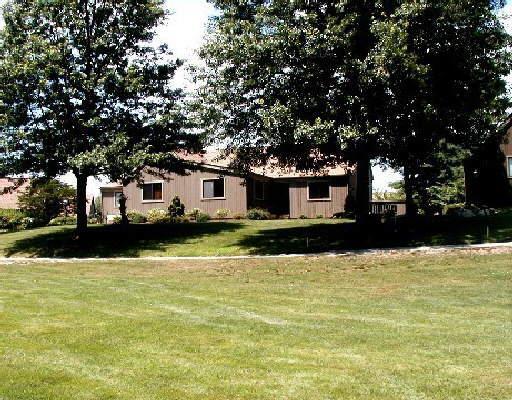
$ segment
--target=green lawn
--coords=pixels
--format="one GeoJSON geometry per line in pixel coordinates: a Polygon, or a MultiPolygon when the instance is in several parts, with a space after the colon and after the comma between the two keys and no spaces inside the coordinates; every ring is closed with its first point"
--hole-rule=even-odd
{"type": "Polygon", "coordinates": [[[231,262],[154,262],[0,265],[0,400],[69,399],[363,399],[479,399],[512,399],[512,264],[510,255],[457,257],[328,258],[231,262]]]}
{"type": "Polygon", "coordinates": [[[195,256],[299,253],[374,247],[411,246],[512,241],[512,211],[489,218],[460,219],[452,218],[438,218],[431,221],[420,220],[413,222],[399,220],[397,224],[390,223],[362,228],[349,221],[323,220],[291,220],[212,222],[203,224],[157,225],[133,225],[126,228],[118,226],[92,226],[88,235],[80,241],[73,240],[73,227],[54,227],[0,235],[0,256],[90,257],[103,256],[107,257],[118,256],[195,256]]]}

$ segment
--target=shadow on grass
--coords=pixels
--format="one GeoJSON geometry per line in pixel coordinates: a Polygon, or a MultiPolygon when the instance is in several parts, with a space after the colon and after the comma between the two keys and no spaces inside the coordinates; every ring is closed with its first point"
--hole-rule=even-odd
{"type": "Polygon", "coordinates": [[[213,222],[202,224],[155,225],[105,226],[92,226],[86,235],[78,241],[73,239],[73,227],[56,230],[27,231],[26,236],[17,237],[11,242],[4,242],[3,253],[6,257],[21,256],[44,257],[139,257],[143,255],[181,255],[200,256],[216,254],[230,255],[251,254],[283,254],[324,252],[334,250],[423,246],[512,241],[512,213],[503,213],[489,218],[481,217],[468,219],[451,217],[419,218],[412,220],[402,219],[382,224],[359,225],[352,222],[329,222],[313,221],[306,223],[279,224],[272,221],[262,224],[247,222],[213,222]]]}
{"type": "Polygon", "coordinates": [[[4,254],[8,257],[27,255],[34,257],[74,257],[78,258],[93,257],[139,257],[142,252],[163,252],[171,246],[183,244],[187,241],[226,232],[232,232],[241,228],[243,224],[215,222],[202,224],[150,225],[131,225],[124,227],[118,225],[102,226],[91,226],[86,234],[78,241],[73,238],[74,228],[67,227],[55,233],[55,231],[16,240],[13,244],[5,248],[4,254]]]}
{"type": "Polygon", "coordinates": [[[493,217],[477,217],[468,219],[453,217],[416,218],[411,220],[397,218],[396,220],[385,223],[374,223],[362,226],[355,223],[331,224],[317,224],[299,227],[260,230],[256,235],[241,238],[238,244],[241,248],[246,248],[250,254],[314,253],[341,250],[404,247],[431,246],[501,242],[512,241],[512,214],[501,214],[493,217]]]}

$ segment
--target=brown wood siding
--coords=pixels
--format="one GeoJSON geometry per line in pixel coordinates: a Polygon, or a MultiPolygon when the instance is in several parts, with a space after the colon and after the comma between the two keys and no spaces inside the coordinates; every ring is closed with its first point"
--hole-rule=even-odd
{"type": "Polygon", "coordinates": [[[111,215],[119,215],[119,210],[115,206],[114,194],[115,192],[111,190],[107,190],[109,191],[102,191],[102,210],[104,216],[111,215]]]}
{"type": "MultiPolygon", "coordinates": [[[[234,176],[224,175],[225,179],[225,199],[201,199],[202,191],[202,179],[214,179],[219,177],[219,173],[206,171],[191,171],[189,174],[184,176],[172,173],[165,175],[165,178],[157,177],[147,174],[143,175],[145,183],[156,182],[163,182],[163,200],[159,202],[142,202],[142,190],[135,182],[131,183],[124,188],[124,192],[127,197],[127,206],[128,210],[136,210],[140,212],[145,213],[151,209],[167,209],[171,201],[175,196],[179,196],[187,211],[197,207],[214,218],[218,209],[226,209],[230,210],[232,214],[247,212],[247,204],[246,187],[243,178],[234,176]]],[[[107,205],[104,209],[104,214],[118,214],[118,210],[114,210],[114,204],[113,193],[104,192],[103,198],[107,205]]]]}
{"type": "MultiPolygon", "coordinates": [[[[505,157],[505,165],[507,176],[509,176],[508,165],[508,157],[512,157],[512,128],[510,128],[504,143],[501,147],[502,150],[505,157]]],[[[509,182],[512,183],[512,178],[509,177],[509,182]]]]}
{"type": "MultiPolygon", "coordinates": [[[[345,204],[348,193],[348,184],[347,179],[338,178],[329,180],[331,187],[331,199],[328,201],[320,201],[308,200],[308,180],[298,180],[290,182],[290,218],[298,218],[304,215],[309,218],[315,218],[318,216],[322,216],[326,218],[331,218],[337,213],[343,212],[345,208],[345,204]]],[[[312,178],[310,181],[314,181],[312,178]]]]}

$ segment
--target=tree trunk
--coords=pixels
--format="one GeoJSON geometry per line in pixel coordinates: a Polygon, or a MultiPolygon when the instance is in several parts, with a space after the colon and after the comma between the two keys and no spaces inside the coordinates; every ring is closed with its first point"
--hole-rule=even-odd
{"type": "Polygon", "coordinates": [[[78,238],[82,235],[87,231],[87,197],[86,193],[87,187],[87,176],[80,174],[75,174],[77,181],[77,194],[76,205],[77,209],[76,211],[77,217],[76,234],[78,238]]]}
{"type": "Polygon", "coordinates": [[[407,217],[413,217],[417,215],[417,208],[413,198],[414,193],[410,171],[409,167],[404,167],[404,188],[406,199],[406,213],[407,217]]]}
{"type": "Polygon", "coordinates": [[[364,156],[359,158],[356,171],[357,177],[356,204],[356,220],[360,223],[367,223],[370,213],[370,160],[368,156],[364,156]]]}

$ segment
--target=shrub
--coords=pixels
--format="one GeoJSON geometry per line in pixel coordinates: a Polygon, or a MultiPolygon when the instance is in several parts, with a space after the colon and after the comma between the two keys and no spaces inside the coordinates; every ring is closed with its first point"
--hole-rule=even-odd
{"type": "Polygon", "coordinates": [[[204,223],[209,221],[211,219],[210,215],[206,213],[201,212],[197,215],[196,220],[196,222],[200,223],[204,223]]]}
{"type": "Polygon", "coordinates": [[[202,213],[202,210],[198,208],[193,208],[193,209],[187,212],[186,215],[188,217],[193,220],[197,220],[198,215],[202,213]]]}
{"type": "Polygon", "coordinates": [[[122,224],[122,217],[120,216],[116,216],[112,219],[112,223],[116,225],[118,225],[122,224]]]}
{"type": "Polygon", "coordinates": [[[185,205],[181,203],[180,197],[176,196],[171,202],[171,203],[168,208],[170,218],[173,219],[180,217],[183,217],[185,214],[185,205]]]}
{"type": "Polygon", "coordinates": [[[131,210],[127,212],[127,216],[130,222],[130,223],[139,224],[146,223],[147,221],[147,219],[145,215],[135,210],[131,210]]]}
{"type": "Polygon", "coordinates": [[[75,206],[75,189],[54,179],[47,180],[39,179],[34,179],[31,183],[27,190],[22,193],[19,197],[19,202],[20,208],[27,216],[43,222],[44,226],[52,220],[66,213],[73,214],[75,206]]]}
{"type": "Polygon", "coordinates": [[[303,214],[299,216],[299,219],[307,219],[309,218],[305,215],[303,214]]]}
{"type": "Polygon", "coordinates": [[[152,209],[148,211],[147,216],[147,222],[151,223],[152,224],[164,224],[172,222],[167,211],[162,209],[152,209]]]}
{"type": "Polygon", "coordinates": [[[246,219],[246,215],[242,213],[237,213],[233,215],[233,219],[237,220],[241,220],[246,219]]]}
{"type": "Polygon", "coordinates": [[[248,211],[246,217],[250,220],[267,220],[271,218],[271,214],[267,210],[259,208],[254,208],[249,210],[248,211]]]}
{"type": "Polygon", "coordinates": [[[54,218],[49,222],[48,226],[58,226],[75,225],[77,221],[77,220],[76,216],[62,216],[54,218]]]}
{"type": "Polygon", "coordinates": [[[323,219],[324,217],[324,216],[320,214],[315,217],[318,219],[323,219]]]}
{"type": "Polygon", "coordinates": [[[444,209],[444,213],[447,215],[457,215],[463,212],[465,208],[466,207],[464,203],[453,203],[455,204],[450,204],[446,205],[444,209]]]}
{"type": "Polygon", "coordinates": [[[180,216],[182,217],[177,217],[172,219],[172,223],[190,223],[190,219],[186,216],[180,216]]]}
{"type": "Polygon", "coordinates": [[[231,213],[232,212],[228,209],[218,209],[216,213],[217,218],[222,219],[224,219],[228,217],[231,213]]]}
{"type": "Polygon", "coordinates": [[[23,212],[15,210],[5,209],[0,209],[0,229],[5,230],[21,230],[30,227],[32,220],[26,216],[23,212]]]}

